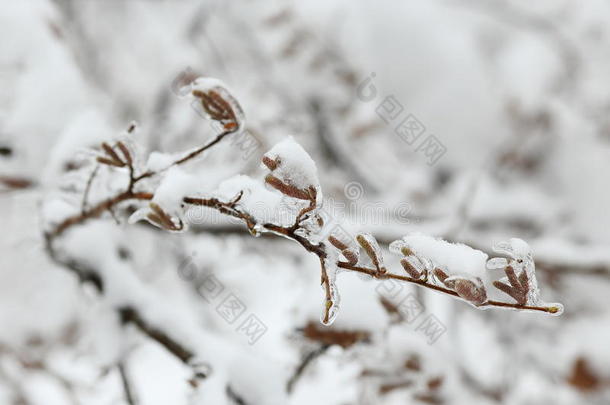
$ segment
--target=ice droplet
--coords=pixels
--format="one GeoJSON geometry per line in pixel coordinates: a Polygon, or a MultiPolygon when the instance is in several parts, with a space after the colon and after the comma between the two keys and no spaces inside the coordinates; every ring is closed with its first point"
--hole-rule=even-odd
{"type": "Polygon", "coordinates": [[[326,326],[330,326],[334,322],[338,315],[340,307],[340,299],[339,294],[335,286],[331,286],[331,301],[326,301],[324,311],[320,318],[321,323],[326,326]],[[326,312],[328,309],[328,318],[326,318],[326,312]]]}
{"type": "Polygon", "coordinates": [[[549,313],[554,316],[558,316],[562,315],[564,311],[564,307],[562,304],[558,303],[551,303],[553,304],[548,304],[549,309],[549,313]]]}
{"type": "MultiPolygon", "coordinates": [[[[325,260],[325,265],[328,277],[328,286],[330,294],[330,299],[325,300],[325,307],[320,319],[321,323],[327,326],[331,325],[338,315],[340,307],[340,295],[337,287],[335,283],[337,272],[338,274],[338,268],[336,265],[336,252],[331,257],[325,260]],[[326,316],[327,312],[329,316],[326,316]]],[[[322,288],[324,292],[324,296],[326,296],[326,286],[322,283],[322,288]]]]}

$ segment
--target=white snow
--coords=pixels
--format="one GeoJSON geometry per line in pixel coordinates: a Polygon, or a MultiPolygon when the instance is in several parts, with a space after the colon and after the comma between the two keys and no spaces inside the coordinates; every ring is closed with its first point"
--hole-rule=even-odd
{"type": "MultiPolygon", "coordinates": [[[[273,160],[279,157],[280,163],[274,174],[281,179],[301,189],[305,189],[311,186],[319,188],[319,184],[316,164],[306,151],[295,140],[291,135],[284,140],[277,144],[264,155],[273,160]]],[[[322,195],[318,195],[319,201],[322,195]]]]}
{"type": "Polygon", "coordinates": [[[49,230],[67,218],[78,213],[78,208],[61,198],[53,198],[42,205],[42,212],[41,214],[45,222],[45,227],[49,230]]]}
{"type": "Polygon", "coordinates": [[[485,274],[486,263],[488,256],[484,252],[474,249],[466,245],[458,243],[450,243],[440,239],[418,233],[413,233],[403,237],[401,240],[394,241],[390,246],[390,250],[394,253],[402,255],[401,250],[403,247],[407,247],[413,251],[417,256],[431,260],[434,264],[447,272],[451,275],[465,275],[484,278],[485,274]]]}
{"type": "Polygon", "coordinates": [[[184,197],[193,195],[197,192],[199,183],[196,176],[185,171],[179,167],[174,166],[170,168],[165,174],[161,182],[155,192],[153,200],[155,202],[165,209],[171,212],[181,212],[184,197]]]}
{"type": "Polygon", "coordinates": [[[146,169],[149,171],[158,172],[168,168],[176,159],[172,154],[163,153],[154,151],[150,154],[146,164],[146,169]]]}

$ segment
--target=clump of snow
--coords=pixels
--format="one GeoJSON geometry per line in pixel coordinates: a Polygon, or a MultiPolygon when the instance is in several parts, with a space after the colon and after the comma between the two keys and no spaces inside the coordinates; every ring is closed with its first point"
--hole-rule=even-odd
{"type": "MultiPolygon", "coordinates": [[[[175,166],[170,168],[166,173],[155,192],[152,202],[158,205],[162,210],[168,214],[179,218],[179,222],[183,222],[182,219],[185,207],[183,201],[185,197],[195,194],[198,184],[196,177],[175,166]]],[[[131,215],[128,223],[132,224],[141,220],[148,220],[148,216],[151,212],[148,206],[138,210],[131,215]]]]}
{"type": "Polygon", "coordinates": [[[55,198],[43,203],[41,215],[44,220],[45,228],[49,230],[60,223],[67,218],[78,213],[78,208],[65,200],[60,198],[55,198]]]}
{"type": "Polygon", "coordinates": [[[51,148],[48,154],[48,162],[47,171],[51,172],[55,175],[62,173],[67,162],[83,157],[84,152],[108,139],[108,134],[112,133],[112,129],[108,126],[107,121],[102,115],[92,110],[88,110],[74,117],[64,129],[56,144],[51,148]]]}
{"type": "Polygon", "coordinates": [[[153,201],[161,206],[165,209],[171,212],[177,212],[181,211],[183,200],[186,196],[192,195],[197,191],[198,183],[197,178],[193,175],[188,173],[176,166],[168,170],[160,184],[156,190],[153,201]]]}
{"type": "Polygon", "coordinates": [[[238,175],[221,182],[214,194],[219,200],[227,202],[235,198],[242,192],[243,192],[238,202],[238,206],[243,208],[243,210],[254,217],[258,223],[262,224],[267,223],[273,223],[282,226],[288,226],[294,222],[295,212],[288,212],[286,207],[282,203],[284,197],[280,194],[272,191],[265,188],[261,182],[257,181],[246,175],[238,175]]]}
{"type": "Polygon", "coordinates": [[[174,161],[174,157],[170,154],[157,152],[152,152],[149,156],[148,160],[146,164],[146,171],[158,172],[162,171],[171,166],[174,161]]]}
{"type": "Polygon", "coordinates": [[[432,261],[435,266],[439,267],[451,275],[463,275],[483,278],[485,274],[486,263],[488,256],[483,252],[459,243],[452,243],[419,233],[413,233],[403,237],[401,240],[394,241],[390,246],[390,250],[394,253],[402,255],[403,248],[409,248],[415,255],[432,261]]]}
{"type": "Polygon", "coordinates": [[[291,136],[277,144],[263,156],[278,161],[278,166],[274,171],[275,175],[284,181],[301,189],[306,189],[310,186],[314,186],[318,191],[318,199],[322,199],[319,190],[319,184],[316,164],[306,151],[291,136]]]}

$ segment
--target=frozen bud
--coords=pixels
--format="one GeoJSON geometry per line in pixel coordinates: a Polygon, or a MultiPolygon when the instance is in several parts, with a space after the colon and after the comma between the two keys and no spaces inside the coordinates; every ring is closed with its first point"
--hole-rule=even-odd
{"type": "Polygon", "coordinates": [[[129,223],[132,224],[141,220],[145,220],[158,227],[169,231],[178,232],[184,230],[184,222],[180,219],[175,220],[167,213],[155,202],[150,202],[149,207],[141,209],[133,213],[129,219],[129,223]]]}
{"type": "MultiPolygon", "coordinates": [[[[100,163],[110,166],[117,167],[124,167],[128,164],[122,159],[121,159],[111,146],[105,142],[101,144],[101,147],[104,152],[104,156],[98,156],[96,160],[100,163]]],[[[126,161],[130,162],[132,157],[129,157],[126,161]]]]}
{"type": "Polygon", "coordinates": [[[273,159],[267,156],[263,156],[262,161],[265,166],[271,171],[275,171],[281,162],[278,156],[274,159],[273,159]]]}
{"type": "Polygon", "coordinates": [[[435,268],[432,272],[432,273],[436,279],[449,288],[453,288],[454,286],[454,281],[450,280],[448,280],[449,276],[446,272],[439,268],[435,268]]]}
{"type": "MultiPolygon", "coordinates": [[[[311,190],[315,193],[313,196],[317,201],[321,201],[321,193],[319,190],[319,181],[317,175],[317,169],[315,163],[303,148],[291,137],[277,144],[270,150],[266,153],[262,159],[264,165],[273,172],[273,176],[282,183],[297,190],[307,190],[307,194],[312,194],[311,190]]],[[[277,180],[272,180],[267,182],[272,186],[277,180]]],[[[311,199],[311,197],[304,198],[298,197],[294,198],[311,199]]]]}
{"type": "Polygon", "coordinates": [[[341,253],[347,261],[348,264],[352,265],[356,265],[359,259],[359,255],[356,250],[352,249],[346,244],[332,235],[328,237],[329,242],[336,248],[341,251],[341,253]]]}
{"type": "Polygon", "coordinates": [[[369,257],[379,273],[385,273],[386,269],[383,262],[383,257],[379,246],[376,239],[370,234],[366,233],[361,234],[357,235],[356,239],[358,243],[364,250],[369,257]]]}
{"type": "Polygon", "coordinates": [[[482,282],[479,278],[472,280],[456,277],[451,277],[445,281],[446,283],[453,282],[453,288],[459,296],[475,305],[481,305],[487,301],[487,294],[482,282]]]}
{"type": "Polygon", "coordinates": [[[421,272],[406,259],[401,259],[400,262],[405,271],[409,274],[409,276],[415,279],[419,279],[422,275],[422,272],[421,272]]]}
{"type": "Polygon", "coordinates": [[[156,224],[162,228],[168,230],[173,231],[177,231],[182,230],[183,224],[180,219],[177,225],[170,215],[165,212],[157,203],[151,202],[150,205],[152,212],[147,215],[147,219],[154,224],[156,224]]]}
{"type": "Polygon", "coordinates": [[[273,188],[279,191],[283,194],[290,197],[303,200],[312,200],[312,198],[315,198],[315,193],[313,196],[311,190],[306,190],[300,189],[293,185],[285,183],[283,181],[271,174],[270,174],[265,177],[265,182],[273,188]]]}
{"type": "Polygon", "coordinates": [[[222,124],[225,130],[234,131],[244,126],[244,114],[242,108],[223,83],[217,79],[205,78],[198,78],[192,82],[192,95],[201,100],[202,108],[209,118],[222,124]]]}
{"type": "Polygon", "coordinates": [[[350,265],[354,266],[358,263],[359,257],[358,253],[355,250],[349,249],[342,251],[342,254],[350,265]]]}
{"type": "Polygon", "coordinates": [[[564,308],[562,304],[558,303],[553,303],[555,304],[550,304],[548,312],[553,315],[558,316],[562,314],[564,310],[564,308]]]}
{"type": "Polygon", "coordinates": [[[335,247],[341,251],[346,250],[349,248],[348,245],[343,242],[337,238],[332,235],[331,234],[328,238],[329,242],[335,247]]]}
{"type": "Polygon", "coordinates": [[[404,246],[400,249],[401,251],[401,253],[405,256],[410,256],[414,255],[414,252],[408,247],[404,246]]]}
{"type": "Polygon", "coordinates": [[[128,148],[123,142],[118,142],[117,145],[123,155],[125,159],[125,161],[130,167],[133,163],[133,159],[131,151],[128,148]]]}

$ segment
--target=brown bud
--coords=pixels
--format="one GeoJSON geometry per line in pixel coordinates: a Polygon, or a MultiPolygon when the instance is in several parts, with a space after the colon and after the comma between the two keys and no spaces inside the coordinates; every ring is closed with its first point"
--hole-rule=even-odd
{"type": "Polygon", "coordinates": [[[401,259],[400,262],[404,269],[409,275],[411,277],[415,279],[419,279],[421,277],[422,273],[418,270],[406,259],[401,259]]]}
{"type": "Polygon", "coordinates": [[[356,239],[358,243],[365,251],[373,263],[379,273],[385,273],[386,269],[382,266],[381,261],[382,259],[378,256],[377,252],[380,250],[376,240],[372,237],[367,238],[364,234],[358,234],[356,239]]]}
{"type": "Polygon", "coordinates": [[[486,292],[483,286],[476,284],[470,280],[464,279],[459,279],[454,281],[454,289],[459,296],[464,299],[478,306],[486,302],[487,298],[486,292]]]}
{"type": "Polygon", "coordinates": [[[117,161],[104,157],[98,156],[96,159],[96,161],[102,164],[103,164],[115,167],[124,167],[125,165],[124,163],[119,161],[118,163],[117,161]]]}
{"type": "Polygon", "coordinates": [[[113,160],[117,162],[122,162],[118,155],[113,149],[113,148],[108,145],[108,144],[104,142],[101,146],[109,157],[113,160]]]}
{"type": "Polygon", "coordinates": [[[178,226],[177,226],[172,219],[157,203],[151,202],[149,205],[153,212],[147,215],[147,217],[150,221],[155,223],[164,229],[172,231],[178,231],[183,229],[183,224],[181,220],[178,226]]]}
{"type": "Polygon", "coordinates": [[[122,142],[118,142],[117,145],[121,151],[125,158],[125,162],[130,166],[132,165],[133,161],[131,154],[131,153],[124,143],[122,142]]]}
{"type": "Polygon", "coordinates": [[[278,158],[272,159],[267,156],[263,156],[262,161],[263,163],[269,170],[273,171],[278,167],[280,163],[280,159],[278,158]]]}
{"type": "Polygon", "coordinates": [[[332,235],[331,234],[328,238],[329,241],[333,246],[342,251],[348,249],[349,247],[344,243],[332,235]]]}
{"type": "Polygon", "coordinates": [[[401,253],[405,256],[410,256],[414,255],[414,253],[410,248],[406,247],[402,247],[401,249],[401,253]]]}
{"type": "Polygon", "coordinates": [[[349,264],[353,266],[357,264],[358,262],[358,255],[351,249],[347,249],[343,251],[342,250],[342,254],[346,259],[348,263],[349,264]]]}
{"type": "Polygon", "coordinates": [[[328,237],[329,242],[336,248],[341,251],[342,254],[347,261],[348,264],[352,265],[356,265],[358,261],[358,256],[356,252],[351,248],[347,245],[332,235],[328,237]]]}
{"type": "MultiPolygon", "coordinates": [[[[201,99],[202,106],[205,111],[210,117],[212,119],[221,122],[225,129],[231,130],[237,128],[238,126],[237,112],[233,111],[231,103],[223,98],[222,94],[215,90],[210,90],[206,92],[198,90],[194,90],[192,94],[201,99]]],[[[229,97],[231,96],[227,95],[225,96],[229,97]]]]}
{"type": "Polygon", "coordinates": [[[300,189],[292,185],[287,184],[283,182],[278,178],[270,174],[265,177],[265,182],[282,193],[290,197],[305,200],[311,201],[312,197],[309,191],[300,189]]]}
{"type": "Polygon", "coordinates": [[[433,275],[440,281],[444,283],[448,276],[445,272],[440,269],[437,268],[433,270],[433,275]]]}

